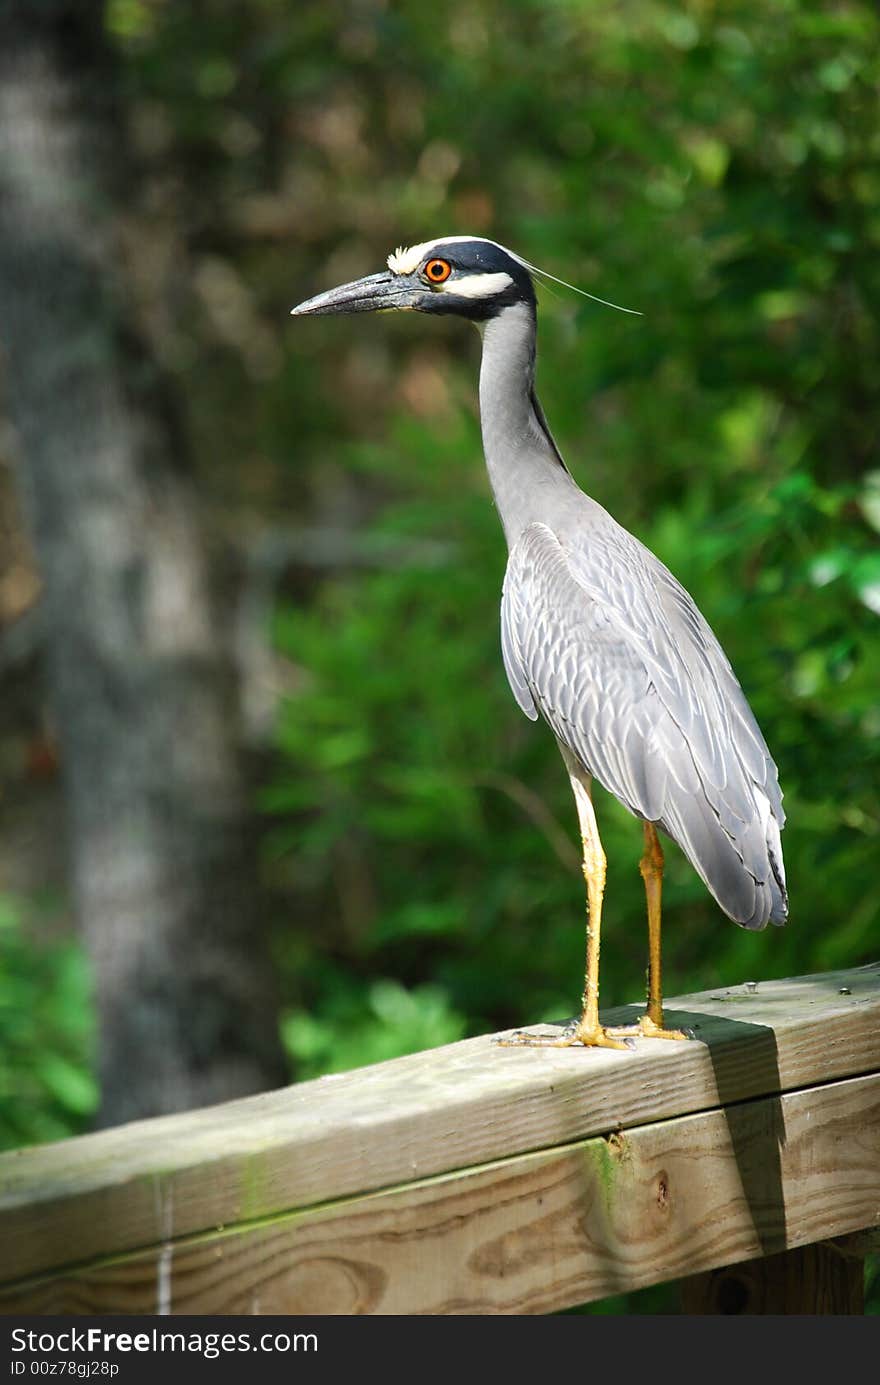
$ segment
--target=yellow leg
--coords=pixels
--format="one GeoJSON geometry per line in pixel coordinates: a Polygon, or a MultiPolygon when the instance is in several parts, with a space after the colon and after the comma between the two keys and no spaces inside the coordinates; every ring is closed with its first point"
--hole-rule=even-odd
{"type": "Polygon", "coordinates": [[[606,859],[600,838],[591,796],[591,781],[585,774],[574,772],[570,769],[570,776],[577,807],[583,846],[583,872],[587,888],[588,914],[586,936],[586,964],[582,1015],[574,1030],[558,1042],[561,1047],[579,1043],[585,1046],[624,1048],[626,1045],[611,1037],[600,1024],[598,1006],[601,920],[606,876],[606,859]]]}
{"type": "Polygon", "coordinates": [[[640,869],[644,882],[646,895],[649,947],[647,1019],[659,1029],[663,1028],[661,954],[661,921],[662,881],[664,865],[664,855],[655,827],[651,822],[644,822],[644,853],[640,862],[640,869]]]}
{"type": "Polygon", "coordinates": [[[649,953],[647,1011],[637,1025],[615,1030],[611,1032],[669,1039],[685,1039],[689,1036],[681,1031],[664,1029],[662,998],[661,947],[661,906],[664,857],[656,829],[652,823],[645,821],[644,825],[644,853],[639,864],[645,886],[648,922],[649,953]]]}
{"type": "Polygon", "coordinates": [[[600,938],[602,908],[606,874],[606,858],[601,842],[591,798],[591,780],[567,751],[563,750],[576,802],[583,846],[583,872],[587,888],[588,917],[586,939],[586,970],[583,997],[583,1012],[576,1026],[559,1039],[521,1034],[506,1042],[534,1046],[568,1047],[576,1045],[625,1049],[631,1046],[615,1038],[600,1024],[598,1008],[600,938]]]}

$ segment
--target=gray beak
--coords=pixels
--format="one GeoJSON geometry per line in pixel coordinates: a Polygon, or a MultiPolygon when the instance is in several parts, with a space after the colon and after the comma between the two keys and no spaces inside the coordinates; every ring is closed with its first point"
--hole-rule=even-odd
{"type": "Polygon", "coordinates": [[[374,311],[412,309],[425,293],[424,286],[408,278],[383,271],[318,295],[298,305],[291,310],[292,315],[347,314],[374,311]]]}

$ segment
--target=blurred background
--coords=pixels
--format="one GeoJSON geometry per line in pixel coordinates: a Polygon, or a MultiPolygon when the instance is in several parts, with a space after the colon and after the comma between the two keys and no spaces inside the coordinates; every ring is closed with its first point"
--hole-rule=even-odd
{"type": "MultiPolygon", "coordinates": [[[[670,993],[856,965],[878,958],[880,810],[880,17],[864,0],[449,0],[440,8],[409,0],[107,0],[2,0],[0,21],[0,1144],[10,1148],[370,1062],[494,1028],[573,1014],[582,982],[584,901],[571,792],[550,734],[523,718],[505,685],[497,615],[506,552],[483,470],[476,399],[479,338],[467,325],[411,316],[291,322],[289,307],[323,288],[379,269],[394,246],[459,232],[489,235],[579,286],[642,312],[629,318],[557,288],[540,290],[539,394],[574,478],[665,561],[694,595],[727,650],[779,765],[789,822],[783,837],[792,904],[789,928],[750,935],[727,922],[675,847],[667,852],[665,980],[670,993]]],[[[628,1003],[642,994],[646,942],[638,824],[603,793],[597,807],[610,867],[603,944],[603,1003],[628,1003]]]]}

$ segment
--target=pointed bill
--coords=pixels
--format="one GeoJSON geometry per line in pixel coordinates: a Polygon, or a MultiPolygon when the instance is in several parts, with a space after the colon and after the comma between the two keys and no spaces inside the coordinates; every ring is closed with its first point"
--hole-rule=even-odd
{"type": "Polygon", "coordinates": [[[362,312],[390,310],[401,310],[411,308],[424,291],[422,286],[401,278],[387,270],[335,288],[305,301],[290,310],[292,315],[352,314],[362,312]]]}

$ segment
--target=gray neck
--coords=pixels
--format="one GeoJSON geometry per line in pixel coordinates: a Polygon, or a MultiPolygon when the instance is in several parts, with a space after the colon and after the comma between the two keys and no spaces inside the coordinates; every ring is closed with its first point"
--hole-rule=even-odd
{"type": "Polygon", "coordinates": [[[529,523],[553,516],[554,502],[574,484],[547,429],[542,410],[534,393],[536,313],[525,304],[514,304],[481,326],[483,345],[480,379],[480,410],[484,452],[490,482],[509,547],[529,523]]]}

